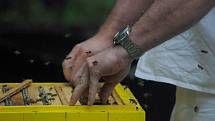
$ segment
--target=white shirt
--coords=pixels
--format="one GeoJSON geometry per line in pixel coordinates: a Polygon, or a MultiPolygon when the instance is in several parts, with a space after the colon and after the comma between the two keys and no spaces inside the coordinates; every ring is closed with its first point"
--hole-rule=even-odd
{"type": "Polygon", "coordinates": [[[168,83],[173,84],[177,86],[199,91],[215,94],[215,6],[198,24],[181,34],[175,37],[152,49],[144,54],[140,59],[138,63],[137,68],[135,75],[140,78],[144,79],[168,83]]]}

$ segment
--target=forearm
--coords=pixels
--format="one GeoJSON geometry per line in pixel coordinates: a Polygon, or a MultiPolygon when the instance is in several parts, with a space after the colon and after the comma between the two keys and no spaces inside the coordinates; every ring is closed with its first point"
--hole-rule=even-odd
{"type": "Polygon", "coordinates": [[[176,35],[184,31],[200,20],[203,16],[207,14],[210,9],[214,6],[215,2],[214,0],[156,0],[147,11],[138,21],[132,28],[132,31],[130,37],[134,42],[135,43],[145,51],[146,51],[158,45],[176,35]]]}
{"type": "Polygon", "coordinates": [[[131,25],[136,22],[139,18],[149,7],[153,1],[154,0],[116,0],[116,2],[111,12],[105,22],[101,27],[98,32],[97,35],[101,35],[103,37],[112,39],[115,34],[121,29],[127,25],[131,25]]]}

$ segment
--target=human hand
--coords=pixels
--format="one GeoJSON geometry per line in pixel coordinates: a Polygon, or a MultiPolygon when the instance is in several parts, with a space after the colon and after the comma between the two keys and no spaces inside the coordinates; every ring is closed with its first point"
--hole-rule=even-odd
{"type": "Polygon", "coordinates": [[[88,98],[88,105],[92,105],[94,103],[96,94],[97,92],[98,83],[100,79],[103,79],[105,84],[104,85],[101,90],[99,95],[101,99],[102,102],[105,103],[112,92],[115,86],[128,74],[132,60],[128,55],[128,54],[125,49],[124,49],[120,46],[115,46],[117,47],[112,47],[108,48],[101,52],[93,56],[87,58],[85,62],[80,68],[74,76],[73,78],[75,83],[73,83],[74,89],[73,94],[70,101],[70,105],[75,105],[75,104],[80,97],[87,90],[89,91],[88,98]]]}
{"type": "Polygon", "coordinates": [[[112,40],[106,37],[97,35],[81,43],[76,45],[68,55],[63,62],[62,67],[63,65],[63,71],[65,78],[65,79],[69,81],[71,85],[75,85],[72,83],[75,83],[73,79],[73,75],[75,75],[75,74],[81,66],[86,60],[86,58],[92,56],[105,49],[112,45],[112,40]]]}

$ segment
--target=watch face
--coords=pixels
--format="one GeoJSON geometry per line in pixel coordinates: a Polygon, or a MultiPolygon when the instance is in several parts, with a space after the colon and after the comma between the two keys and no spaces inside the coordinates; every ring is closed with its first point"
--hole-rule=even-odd
{"type": "Polygon", "coordinates": [[[125,49],[128,53],[129,56],[134,59],[139,58],[144,52],[140,49],[142,48],[138,48],[138,46],[134,45],[136,44],[132,42],[129,37],[129,34],[131,30],[128,25],[127,27],[122,30],[115,35],[113,41],[114,45],[119,45],[125,49]]]}
{"type": "Polygon", "coordinates": [[[117,33],[114,37],[113,40],[113,44],[116,45],[119,43],[117,42],[119,33],[118,31],[117,33]]]}
{"type": "Polygon", "coordinates": [[[115,35],[113,41],[114,45],[120,44],[120,42],[127,38],[129,34],[130,29],[129,28],[128,26],[124,28],[115,35]]]}

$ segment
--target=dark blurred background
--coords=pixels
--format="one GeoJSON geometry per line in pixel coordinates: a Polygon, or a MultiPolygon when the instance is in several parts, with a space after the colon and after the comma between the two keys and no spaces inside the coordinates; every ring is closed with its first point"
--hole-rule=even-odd
{"type": "Polygon", "coordinates": [[[9,82],[18,81],[27,78],[32,78],[37,81],[62,81],[63,77],[61,71],[61,63],[66,54],[70,51],[75,44],[80,42],[86,39],[94,34],[102,23],[109,12],[114,2],[113,0],[102,1],[100,0],[94,0],[92,3],[87,0],[0,0],[0,42],[1,64],[1,75],[0,80],[9,82]]]}
{"type": "MultiPolygon", "coordinates": [[[[0,82],[20,82],[26,79],[32,79],[36,82],[65,82],[62,72],[61,63],[66,55],[68,54],[75,44],[81,42],[95,34],[99,27],[104,21],[111,9],[115,1],[116,0],[95,0],[91,1],[87,0],[1,0],[0,3],[0,76],[0,82]]],[[[175,86],[138,79],[134,77],[134,73],[137,61],[135,61],[129,74],[122,84],[128,85],[147,113],[147,121],[168,121],[172,107],[174,103],[175,90],[175,86]]]]}

